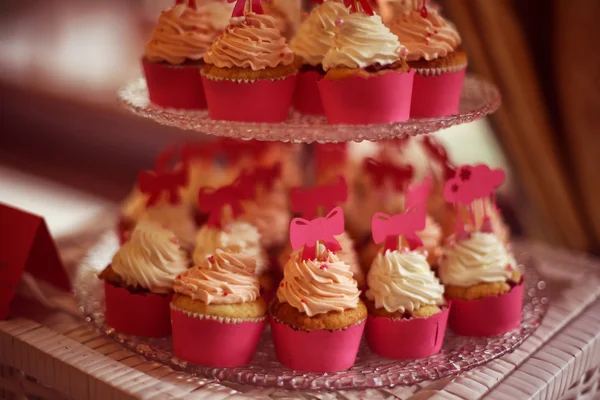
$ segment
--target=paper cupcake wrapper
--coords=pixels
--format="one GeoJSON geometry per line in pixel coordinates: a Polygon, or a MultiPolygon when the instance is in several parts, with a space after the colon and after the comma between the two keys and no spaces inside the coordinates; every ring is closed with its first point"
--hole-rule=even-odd
{"type": "Polygon", "coordinates": [[[123,288],[117,287],[105,281],[105,300],[106,310],[105,314],[107,324],[119,332],[136,336],[151,337],[165,337],[171,335],[171,329],[169,307],[172,295],[164,296],[152,293],[134,294],[123,288]]]}
{"type": "Polygon", "coordinates": [[[466,68],[455,72],[448,72],[437,75],[427,76],[416,74],[414,78],[413,92],[411,106],[410,116],[414,118],[428,118],[452,115],[458,113],[463,84],[466,72],[466,68]]]}
{"type": "Polygon", "coordinates": [[[322,75],[315,71],[308,71],[298,73],[298,79],[293,99],[293,105],[296,110],[304,114],[315,115],[323,115],[324,111],[317,82],[322,79],[322,75]]]}
{"type": "Polygon", "coordinates": [[[146,79],[150,101],[154,104],[163,107],[181,109],[206,109],[207,104],[202,84],[199,66],[173,66],[162,63],[153,63],[148,61],[144,58],[142,61],[143,68],[146,79]]]}
{"type": "Polygon", "coordinates": [[[384,357],[395,359],[412,359],[428,357],[439,352],[443,343],[449,314],[450,306],[447,306],[439,313],[428,318],[417,318],[394,320],[384,317],[369,316],[367,321],[366,334],[370,348],[376,353],[384,357]]]}
{"type": "Polygon", "coordinates": [[[284,79],[276,80],[259,80],[252,82],[237,82],[226,80],[212,80],[202,76],[203,83],[208,103],[210,118],[214,120],[222,120],[243,122],[270,123],[282,122],[288,119],[293,94],[297,78],[295,74],[284,79]]]}
{"type": "Polygon", "coordinates": [[[499,296],[489,296],[479,300],[472,300],[468,301],[457,299],[452,299],[452,308],[450,312],[449,323],[450,328],[459,335],[478,337],[493,336],[506,333],[519,326],[522,319],[522,310],[524,286],[523,281],[520,284],[512,288],[510,292],[499,296]]]}
{"type": "Polygon", "coordinates": [[[329,124],[364,124],[398,122],[404,121],[409,118],[414,76],[414,69],[406,73],[388,72],[384,74],[366,78],[356,76],[345,79],[332,81],[324,78],[317,83],[319,89],[323,106],[329,124]]]}
{"type": "Polygon", "coordinates": [[[173,349],[176,357],[200,365],[215,367],[233,367],[246,365],[250,363],[258,345],[266,320],[258,321],[228,322],[208,317],[189,315],[178,309],[171,307],[171,322],[173,329],[173,349]]]}
{"type": "Polygon", "coordinates": [[[295,370],[309,372],[333,372],[346,370],[354,364],[366,322],[365,321],[342,330],[334,331],[319,330],[309,332],[295,329],[270,317],[270,322],[277,359],[284,365],[295,370]]]}

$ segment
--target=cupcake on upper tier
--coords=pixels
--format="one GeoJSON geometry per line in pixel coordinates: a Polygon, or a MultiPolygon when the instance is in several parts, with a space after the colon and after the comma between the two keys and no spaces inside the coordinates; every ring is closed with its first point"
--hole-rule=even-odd
{"type": "Polygon", "coordinates": [[[461,38],[454,25],[445,20],[436,9],[426,6],[427,1],[423,0],[413,5],[412,9],[405,10],[390,24],[390,28],[408,50],[407,59],[408,63],[416,72],[414,82],[411,112],[411,117],[419,117],[423,118],[449,115],[457,113],[467,64],[467,56],[460,46],[461,38]]]}
{"type": "Polygon", "coordinates": [[[349,15],[349,10],[340,2],[333,0],[328,0],[314,8],[309,15],[300,26],[296,35],[290,44],[300,66],[297,86],[294,96],[294,106],[298,111],[308,114],[323,114],[323,109],[316,81],[326,75],[322,65],[323,59],[334,43],[336,22],[349,15]]]}
{"type": "Polygon", "coordinates": [[[230,7],[225,3],[212,1],[198,3],[194,0],[190,0],[186,3],[180,2],[162,12],[150,39],[146,45],[143,65],[148,87],[150,99],[153,103],[165,107],[197,109],[195,108],[206,108],[206,102],[198,69],[203,63],[202,58],[214,39],[224,30],[223,22],[218,18],[223,14],[222,9],[230,7]]]}
{"type": "Polygon", "coordinates": [[[367,0],[353,2],[352,13],[338,20],[333,44],[321,62],[326,75],[318,84],[324,109],[329,123],[338,124],[361,124],[403,121],[408,119],[414,71],[409,71],[409,65],[402,59],[406,51],[397,38],[383,23],[380,17],[372,13],[367,0]]]}
{"type": "Polygon", "coordinates": [[[250,362],[258,344],[265,323],[266,305],[260,294],[259,283],[255,274],[256,262],[254,258],[246,254],[217,250],[214,254],[178,277],[175,281],[174,289],[176,293],[171,304],[171,315],[173,326],[173,341],[174,353],[178,357],[198,364],[219,367],[230,367],[244,365],[250,362]]]}
{"type": "Polygon", "coordinates": [[[205,65],[202,70],[202,78],[206,93],[211,119],[223,120],[261,122],[280,122],[287,119],[296,80],[296,67],[294,63],[294,56],[277,26],[274,18],[263,14],[259,2],[252,1],[241,11],[239,6],[245,0],[239,0],[229,24],[224,33],[216,39],[204,56],[205,65]]]}

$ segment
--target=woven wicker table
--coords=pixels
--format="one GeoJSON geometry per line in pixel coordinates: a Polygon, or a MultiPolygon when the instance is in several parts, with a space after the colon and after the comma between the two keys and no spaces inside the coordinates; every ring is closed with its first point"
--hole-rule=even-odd
{"type": "MultiPolygon", "coordinates": [[[[515,351],[483,366],[457,376],[436,381],[423,382],[414,386],[339,392],[292,392],[280,389],[243,386],[194,377],[154,362],[150,362],[100,334],[88,323],[61,311],[44,309],[34,312],[32,318],[18,317],[0,323],[0,398],[83,399],[244,399],[294,398],[309,399],[480,399],[600,399],[600,261],[585,256],[525,243],[516,243],[525,247],[540,262],[536,266],[544,277],[551,303],[548,313],[539,329],[515,351]]],[[[62,255],[68,265],[75,266],[98,235],[89,233],[58,241],[62,255]]],[[[61,300],[74,306],[71,296],[61,300]]]]}

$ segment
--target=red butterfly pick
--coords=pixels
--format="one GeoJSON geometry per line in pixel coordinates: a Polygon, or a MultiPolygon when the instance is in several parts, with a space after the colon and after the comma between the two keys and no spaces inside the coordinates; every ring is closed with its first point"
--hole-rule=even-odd
{"type": "Polygon", "coordinates": [[[179,193],[179,188],[186,186],[188,179],[188,172],[186,167],[182,164],[168,171],[168,165],[173,159],[177,149],[173,147],[165,150],[158,156],[155,165],[155,170],[142,170],[138,176],[138,186],[141,192],[149,196],[145,207],[151,207],[157,204],[160,199],[163,192],[167,192],[170,204],[178,204],[181,200],[179,193]]]}

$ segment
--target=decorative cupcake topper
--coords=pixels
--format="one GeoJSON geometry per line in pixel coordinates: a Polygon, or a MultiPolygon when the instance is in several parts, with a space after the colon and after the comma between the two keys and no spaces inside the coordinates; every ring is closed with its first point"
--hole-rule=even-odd
{"type": "Polygon", "coordinates": [[[263,14],[264,12],[262,8],[260,0],[226,0],[230,3],[236,2],[232,13],[232,17],[242,17],[246,11],[249,12],[253,12],[257,14],[263,14]]]}
{"type": "Polygon", "coordinates": [[[186,143],[182,149],[182,156],[183,162],[187,165],[194,160],[200,160],[204,161],[211,162],[220,154],[221,148],[221,141],[212,141],[210,142],[190,143],[186,143]]]}
{"type": "Polygon", "coordinates": [[[272,191],[276,181],[280,179],[281,175],[281,164],[279,162],[270,167],[259,167],[255,168],[252,172],[244,174],[248,182],[247,184],[254,187],[261,186],[267,191],[272,191]]]}
{"type": "Polygon", "coordinates": [[[223,222],[223,213],[228,205],[231,210],[231,216],[235,218],[243,214],[244,210],[242,205],[242,201],[250,199],[254,196],[254,185],[249,184],[249,180],[246,174],[241,174],[233,184],[221,187],[217,189],[213,188],[201,188],[198,195],[199,207],[202,212],[210,214],[207,223],[210,226],[222,228],[223,222]]]}
{"type": "Polygon", "coordinates": [[[450,161],[448,154],[446,150],[442,144],[430,135],[426,135],[422,142],[425,149],[431,158],[435,160],[440,163],[443,167],[444,180],[451,179],[456,173],[456,168],[454,164],[450,161]]]}
{"type": "Polygon", "coordinates": [[[290,198],[291,196],[291,207],[294,212],[301,213],[305,218],[312,219],[320,215],[319,210],[331,210],[340,203],[344,203],[347,199],[348,195],[348,186],[344,177],[340,175],[334,184],[318,186],[312,188],[302,187],[296,187],[291,189],[290,198]]]}
{"type": "Polygon", "coordinates": [[[299,249],[303,246],[302,259],[305,260],[315,259],[317,256],[317,245],[320,241],[330,251],[338,251],[342,249],[340,244],[335,237],[344,233],[344,217],[342,209],[336,206],[327,216],[309,220],[299,218],[295,218],[291,221],[290,228],[290,237],[293,250],[299,249]]]}
{"type": "Polygon", "coordinates": [[[374,183],[378,188],[382,188],[387,181],[389,181],[393,183],[396,190],[403,191],[408,183],[413,177],[414,172],[413,167],[409,165],[403,166],[398,166],[388,162],[380,161],[370,158],[366,158],[363,164],[364,171],[370,176],[374,183]]]}
{"type": "Polygon", "coordinates": [[[347,159],[347,143],[333,143],[329,144],[323,144],[316,146],[316,166],[318,172],[327,170],[333,167],[344,165],[347,159]]]}
{"type": "Polygon", "coordinates": [[[138,178],[138,186],[140,191],[149,196],[145,207],[152,207],[158,203],[163,193],[166,192],[168,199],[171,204],[179,204],[181,200],[179,189],[187,185],[188,179],[188,172],[185,165],[179,165],[168,171],[168,165],[174,160],[177,150],[174,146],[165,150],[157,157],[154,170],[144,170],[139,173],[138,178]]]}
{"type": "Polygon", "coordinates": [[[369,3],[369,0],[344,0],[344,4],[347,8],[348,6],[352,12],[361,12],[361,11],[369,15],[374,15],[373,9],[372,8],[369,3]]]}
{"type": "Polygon", "coordinates": [[[431,180],[428,176],[422,183],[410,185],[407,189],[405,202],[406,206],[406,212],[391,216],[384,213],[377,213],[373,215],[372,222],[372,233],[375,243],[380,243],[385,242],[384,250],[400,250],[401,236],[406,240],[410,249],[413,250],[424,245],[417,233],[425,229],[426,219],[426,208],[427,200],[431,186],[431,180]]]}
{"type": "MultiPolygon", "coordinates": [[[[454,177],[450,179],[445,183],[444,190],[444,198],[450,203],[454,203],[458,213],[460,204],[468,206],[473,227],[477,226],[474,210],[474,202],[477,200],[485,200],[491,196],[493,207],[496,208],[495,190],[505,181],[505,174],[503,170],[499,169],[492,170],[485,164],[478,165],[464,165],[459,167],[456,172],[454,177]]],[[[482,201],[484,217],[480,230],[484,232],[491,232],[493,231],[489,217],[486,202],[482,201]]],[[[464,222],[459,215],[455,229],[457,239],[468,237],[469,233],[465,231],[464,222]]]]}

